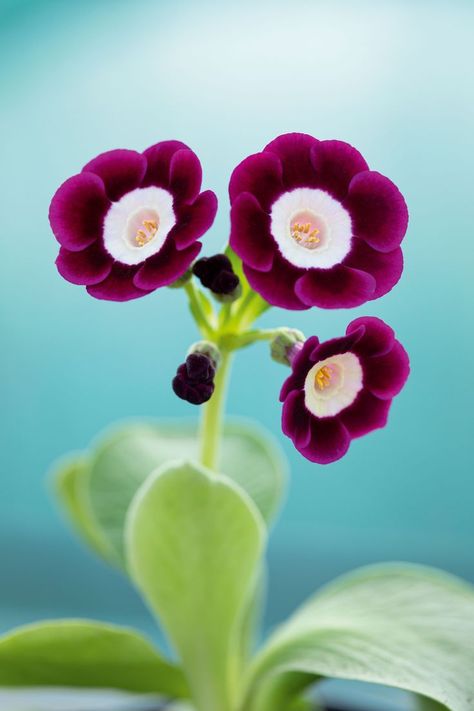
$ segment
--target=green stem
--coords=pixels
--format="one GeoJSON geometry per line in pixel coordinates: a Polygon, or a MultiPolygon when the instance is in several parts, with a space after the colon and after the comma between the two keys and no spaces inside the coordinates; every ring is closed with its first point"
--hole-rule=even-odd
{"type": "Polygon", "coordinates": [[[221,353],[221,361],[216,373],[214,393],[208,403],[204,406],[201,424],[201,460],[202,464],[210,469],[215,470],[218,462],[220,437],[222,432],[223,416],[228,375],[232,356],[230,352],[223,350],[221,353]]]}
{"type": "Polygon", "coordinates": [[[190,280],[183,287],[188,297],[190,310],[202,335],[208,339],[212,339],[214,329],[203,309],[196,287],[192,280],[190,280]]]}

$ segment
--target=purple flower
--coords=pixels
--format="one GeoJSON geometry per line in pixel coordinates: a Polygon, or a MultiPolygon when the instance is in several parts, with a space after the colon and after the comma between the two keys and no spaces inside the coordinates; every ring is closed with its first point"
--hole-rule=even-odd
{"type": "Polygon", "coordinates": [[[313,336],[292,353],[292,373],[283,385],[280,396],[283,403],[282,428],[301,454],[311,461],[324,464],[339,460],[347,451],[352,439],[366,434],[375,429],[385,426],[393,397],[400,392],[409,374],[409,358],[402,345],[395,338],[393,330],[380,319],[372,317],[362,317],[350,322],[345,336],[320,343],[317,337],[313,336]]]}
{"type": "Polygon", "coordinates": [[[349,144],[335,140],[321,141],[306,134],[292,133],[275,138],[262,152],[249,156],[234,169],[229,186],[231,205],[231,246],[243,261],[245,274],[252,287],[269,303],[288,309],[306,309],[312,306],[327,308],[353,307],[386,294],[399,280],[403,267],[403,259],[400,244],[407,230],[408,214],[404,198],[394,184],[380,173],[370,170],[362,155],[349,144]]]}
{"type": "Polygon", "coordinates": [[[172,382],[172,388],[176,395],[182,399],[196,405],[200,405],[209,400],[214,391],[215,363],[210,356],[203,353],[194,352],[187,356],[186,362],[180,365],[172,382]]]}
{"type": "Polygon", "coordinates": [[[61,275],[70,282],[86,286],[89,293],[99,299],[122,301],[141,297],[162,286],[168,285],[183,275],[199,252],[202,245],[197,241],[212,225],[217,207],[217,197],[210,191],[200,193],[202,170],[197,156],[183,143],[176,141],[163,141],[140,153],[130,150],[114,150],[101,154],[88,163],[81,172],[65,181],[52,198],[49,216],[52,229],[61,246],[56,264],[61,275]]]}

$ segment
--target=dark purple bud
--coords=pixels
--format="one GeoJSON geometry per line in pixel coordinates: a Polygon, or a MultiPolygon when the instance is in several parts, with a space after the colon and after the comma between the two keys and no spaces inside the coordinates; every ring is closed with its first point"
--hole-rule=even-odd
{"type": "Polygon", "coordinates": [[[187,356],[186,362],[180,365],[172,382],[172,388],[176,395],[182,399],[196,405],[202,404],[210,399],[214,390],[214,383],[213,381],[216,369],[214,360],[208,354],[197,352],[193,352],[187,356]]]}
{"type": "Polygon", "coordinates": [[[200,383],[198,382],[191,381],[179,374],[177,374],[173,380],[172,383],[173,390],[178,397],[195,405],[199,405],[208,401],[212,395],[214,390],[214,385],[213,381],[200,383]]]}
{"type": "Polygon", "coordinates": [[[201,282],[204,287],[208,288],[214,293],[220,295],[227,295],[233,293],[239,285],[239,278],[233,271],[232,265],[228,257],[223,254],[218,254],[208,258],[201,258],[193,265],[193,272],[201,282]]]}
{"type": "Polygon", "coordinates": [[[210,357],[202,353],[194,352],[187,357],[185,365],[188,379],[192,381],[201,382],[206,382],[213,379],[215,374],[215,367],[213,362],[210,357]]]}

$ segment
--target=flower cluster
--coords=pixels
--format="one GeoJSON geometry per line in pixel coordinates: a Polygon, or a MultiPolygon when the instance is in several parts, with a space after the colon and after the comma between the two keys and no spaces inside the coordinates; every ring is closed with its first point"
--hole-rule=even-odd
{"type": "MultiPolygon", "coordinates": [[[[404,265],[400,245],[408,225],[408,211],[402,195],[389,179],[370,169],[361,154],[349,144],[334,140],[319,140],[305,134],[293,133],[277,137],[260,152],[246,158],[233,171],[229,186],[231,209],[230,254],[242,261],[238,276],[227,253],[195,260],[201,248],[199,240],[213,223],[218,203],[212,191],[201,192],[201,164],[191,149],[179,141],[161,141],[142,153],[117,149],[97,156],[58,189],[50,206],[50,225],[61,246],[56,263],[60,274],[72,283],[84,285],[95,298],[122,301],[144,296],[162,286],[174,285],[187,287],[192,311],[213,348],[227,342],[238,348],[265,337],[265,332],[244,330],[260,311],[251,309],[252,288],[268,304],[292,310],[355,307],[388,293],[399,279],[404,265]],[[193,274],[219,301],[228,302],[220,317],[207,320],[198,291],[186,282],[193,274]],[[244,280],[247,296],[240,300],[244,280]]],[[[278,362],[291,365],[292,373],[281,389],[283,431],[306,458],[319,464],[335,461],[346,453],[351,440],[385,425],[393,397],[400,391],[409,373],[408,356],[388,325],[379,319],[366,317],[351,322],[345,336],[321,343],[315,335],[307,339],[295,329],[277,329],[278,337],[272,344],[272,355],[278,362]]],[[[218,363],[206,352],[194,352],[180,365],[172,384],[175,394],[195,405],[209,401],[215,388],[214,377],[218,363]]]]}

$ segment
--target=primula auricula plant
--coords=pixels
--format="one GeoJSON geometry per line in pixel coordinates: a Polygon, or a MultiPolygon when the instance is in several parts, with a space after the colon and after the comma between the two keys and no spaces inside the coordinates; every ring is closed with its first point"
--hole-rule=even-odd
{"type": "Polygon", "coordinates": [[[120,301],[138,298],[166,285],[185,291],[199,334],[170,383],[177,396],[203,409],[200,428],[177,422],[136,422],[99,438],[88,451],[71,456],[57,467],[57,492],[78,532],[103,559],[122,569],[143,596],[174,650],[171,660],[135,631],[97,622],[73,620],[43,622],[16,630],[0,640],[0,685],[112,688],[161,696],[171,708],[201,711],[300,711],[315,707],[308,694],[324,678],[341,678],[385,684],[413,691],[421,709],[474,710],[474,592],[469,585],[444,573],[408,564],[379,565],[353,572],[316,593],[263,643],[254,644],[264,585],[264,551],[268,530],[278,509],[286,467],[280,448],[256,423],[223,419],[226,383],[233,354],[258,341],[268,341],[272,358],[291,371],[281,380],[282,428],[301,455],[317,465],[331,463],[347,454],[351,440],[385,426],[393,398],[401,391],[409,372],[408,356],[390,326],[374,316],[352,319],[344,334],[325,342],[291,328],[259,329],[253,323],[272,306],[294,309],[355,307],[384,295],[397,283],[402,271],[401,243],[409,219],[403,196],[389,179],[370,169],[358,150],[341,141],[321,141],[304,134],[288,134],[275,139],[262,151],[243,160],[230,179],[231,222],[230,243],[222,254],[199,258],[200,239],[213,223],[218,201],[212,191],[201,192],[201,165],[190,148],[177,141],[160,142],[142,153],[121,149],[101,154],[59,188],[50,204],[50,223],[60,246],[57,266],[61,275],[96,298],[120,301]]]}

